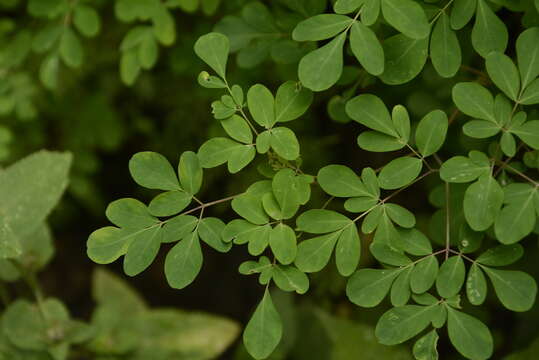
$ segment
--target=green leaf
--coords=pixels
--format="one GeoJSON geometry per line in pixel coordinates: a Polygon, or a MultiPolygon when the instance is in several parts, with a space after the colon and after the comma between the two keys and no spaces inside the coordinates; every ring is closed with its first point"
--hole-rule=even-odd
{"type": "Polygon", "coordinates": [[[428,238],[420,231],[416,229],[399,229],[400,240],[404,251],[412,255],[419,256],[423,256],[428,255],[432,253],[432,246],[428,238]]]}
{"type": "Polygon", "coordinates": [[[375,331],[376,336],[379,342],[386,345],[394,345],[402,343],[410,339],[422,331],[430,324],[436,305],[425,306],[411,305],[404,305],[404,306],[393,308],[383,314],[378,321],[375,331]]]}
{"type": "Polygon", "coordinates": [[[371,74],[377,76],[382,74],[384,70],[384,51],[382,46],[375,33],[368,27],[359,21],[355,21],[350,30],[350,45],[354,55],[366,71],[371,74]]]}
{"type": "Polygon", "coordinates": [[[279,315],[272,301],[269,291],[266,289],[262,299],[248,323],[243,334],[243,341],[246,348],[250,355],[257,359],[265,359],[273,352],[281,340],[283,329],[282,323],[279,315]]]}
{"type": "Polygon", "coordinates": [[[398,137],[397,131],[392,121],[391,116],[387,108],[381,99],[374,95],[368,94],[364,94],[355,97],[348,101],[346,105],[346,113],[354,120],[370,128],[391,136],[398,137]]]}
{"type": "Polygon", "coordinates": [[[294,291],[300,294],[306,293],[309,287],[309,279],[306,274],[300,271],[294,266],[288,266],[276,265],[273,269],[273,279],[275,283],[278,287],[284,291],[294,291]]]}
{"type": "Polygon", "coordinates": [[[337,269],[342,276],[350,276],[356,269],[359,263],[361,252],[361,244],[358,232],[355,225],[349,225],[341,233],[338,240],[335,251],[336,263],[337,269]]]}
{"type": "Polygon", "coordinates": [[[361,269],[353,274],[348,281],[346,289],[346,293],[350,301],[355,304],[362,307],[373,307],[378,305],[385,297],[389,291],[393,282],[402,270],[400,269],[386,269],[382,270],[374,269],[361,269]]]}
{"type": "Polygon", "coordinates": [[[484,267],[483,268],[493,285],[496,293],[502,304],[508,309],[512,311],[522,312],[530,310],[534,305],[537,292],[537,285],[534,279],[529,275],[521,271],[505,270],[501,270],[484,267]]]}
{"type": "Polygon", "coordinates": [[[99,264],[107,264],[113,262],[121,256],[125,254],[130,244],[136,236],[144,232],[151,230],[153,228],[139,229],[141,230],[131,229],[121,229],[114,227],[103,227],[91,233],[87,241],[87,253],[89,258],[93,261],[99,264]]]}
{"type": "Polygon", "coordinates": [[[455,156],[444,162],[440,169],[440,178],[445,181],[453,183],[464,183],[472,181],[483,175],[490,173],[490,165],[487,157],[486,163],[482,164],[475,162],[470,158],[462,156],[455,156]]]}
{"type": "Polygon", "coordinates": [[[411,127],[409,115],[407,110],[404,106],[400,105],[395,105],[392,110],[392,121],[397,132],[401,140],[406,143],[409,141],[410,137],[411,127]]]}
{"type": "Polygon", "coordinates": [[[122,278],[103,267],[96,267],[93,272],[92,281],[92,297],[98,304],[112,307],[117,309],[126,310],[132,313],[139,313],[144,311],[148,308],[145,302],[137,292],[122,278]]]}
{"type": "Polygon", "coordinates": [[[414,1],[408,0],[381,0],[381,8],[383,16],[388,23],[400,32],[413,39],[422,39],[427,37],[430,32],[430,26],[424,11],[422,7],[414,1]]]}
{"type": "Polygon", "coordinates": [[[260,225],[266,224],[269,220],[268,216],[264,211],[262,203],[261,195],[247,193],[237,197],[232,201],[231,205],[234,211],[247,220],[255,224],[260,225]]]}
{"type": "Polygon", "coordinates": [[[466,220],[472,229],[476,231],[483,231],[489,228],[493,223],[501,208],[504,195],[503,191],[497,180],[493,178],[490,174],[483,174],[476,182],[469,186],[464,195],[463,208],[466,220]]]}
{"type": "Polygon", "coordinates": [[[168,284],[175,289],[182,289],[192,283],[202,268],[203,257],[197,232],[195,231],[184,238],[175,245],[168,253],[165,260],[165,273],[168,284]]]}
{"type": "Polygon", "coordinates": [[[73,22],[77,29],[84,35],[88,37],[92,37],[98,34],[100,29],[100,18],[96,10],[88,6],[79,4],[74,8],[73,22]]]}
{"type": "Polygon", "coordinates": [[[142,68],[146,69],[150,69],[156,64],[158,57],[158,47],[157,43],[153,37],[154,36],[147,36],[142,42],[138,48],[138,56],[139,62],[142,68]]]}
{"type": "Polygon", "coordinates": [[[299,157],[300,153],[300,148],[299,143],[295,134],[293,131],[285,127],[276,127],[271,130],[270,144],[273,149],[278,155],[282,157],[286,160],[295,160],[299,157]]]}
{"type": "Polygon", "coordinates": [[[247,101],[250,112],[253,118],[259,125],[269,129],[276,123],[275,113],[275,101],[272,94],[264,85],[256,84],[249,89],[247,95],[247,101]]]}
{"type": "Polygon", "coordinates": [[[391,304],[396,307],[405,305],[409,300],[411,295],[410,284],[410,275],[413,268],[414,267],[410,266],[403,271],[399,275],[394,282],[392,287],[390,296],[391,300],[391,304]]]}
{"type": "Polygon", "coordinates": [[[302,58],[299,63],[298,72],[299,78],[303,85],[314,91],[321,91],[326,90],[337,82],[342,73],[343,61],[343,48],[346,37],[346,33],[342,33],[326,44],[318,49],[311,52],[302,58]]]}
{"type": "Polygon", "coordinates": [[[441,15],[437,20],[433,30],[430,42],[430,57],[434,67],[440,76],[447,78],[452,77],[458,72],[462,62],[461,47],[455,32],[451,29],[449,16],[443,11],[441,15]]]}
{"type": "Polygon", "coordinates": [[[313,95],[311,91],[302,86],[298,83],[293,81],[287,81],[280,86],[277,91],[275,101],[275,122],[287,122],[298,118],[304,114],[312,103],[313,95]]]}
{"type": "Polygon", "coordinates": [[[510,131],[517,136],[528,145],[537,150],[539,150],[539,120],[533,120],[531,121],[527,121],[523,124],[515,127],[512,127],[510,131]]]}
{"type": "Polygon", "coordinates": [[[125,198],[111,202],[106,209],[106,215],[109,220],[116,225],[123,228],[127,228],[140,229],[154,225],[158,223],[158,221],[155,217],[151,216],[146,206],[138,200],[129,198],[125,198]]]}
{"type": "Polygon", "coordinates": [[[504,53],[508,42],[508,32],[505,25],[496,15],[485,0],[477,0],[477,6],[476,19],[471,34],[472,44],[474,48],[482,57],[486,58],[490,52],[496,51],[504,53]]]}
{"type": "Polygon", "coordinates": [[[494,113],[494,100],[490,92],[482,86],[476,83],[468,82],[459,83],[454,86],[452,92],[452,97],[459,110],[469,116],[490,121],[496,123],[497,123],[494,113]]]}
{"type": "Polygon", "coordinates": [[[67,66],[75,68],[81,66],[83,61],[84,55],[84,51],[81,44],[79,39],[71,28],[67,27],[64,31],[60,40],[60,47],[59,49],[61,58],[67,66]]]}
{"type": "Polygon", "coordinates": [[[473,120],[466,123],[463,127],[463,132],[468,136],[481,139],[490,137],[495,135],[499,133],[501,129],[500,125],[484,120],[473,120]]]}
{"type": "Polygon", "coordinates": [[[354,21],[349,17],[344,15],[332,14],[321,14],[309,18],[298,23],[291,34],[294,41],[315,41],[328,39],[335,36],[347,28],[354,21]]]}
{"type": "Polygon", "coordinates": [[[179,215],[166,221],[163,226],[162,231],[162,242],[167,243],[177,241],[185,237],[193,231],[198,223],[198,219],[196,217],[189,215],[179,215]]]}
{"type": "Polygon", "coordinates": [[[437,152],[442,146],[446,137],[448,126],[448,121],[447,116],[442,110],[435,110],[430,112],[421,119],[416,129],[415,138],[417,146],[419,151],[424,157],[429,156],[437,152]]]}
{"type": "Polygon", "coordinates": [[[239,243],[248,240],[248,251],[250,255],[256,256],[260,255],[265,251],[269,244],[270,235],[272,229],[270,225],[267,224],[263,226],[258,226],[255,230],[247,233],[243,233],[239,235],[236,239],[235,243],[239,243]]]}
{"type": "Polygon", "coordinates": [[[372,242],[369,247],[371,253],[379,262],[390,265],[395,266],[405,266],[411,264],[412,261],[402,252],[392,247],[385,243],[376,242],[372,242]]]}
{"type": "Polygon", "coordinates": [[[168,190],[179,190],[181,189],[175,172],[171,165],[163,155],[153,152],[146,151],[135,154],[129,161],[129,169],[132,177],[138,185],[151,189],[168,190]]]}
{"type": "Polygon", "coordinates": [[[402,148],[406,145],[402,140],[392,136],[386,135],[376,131],[365,131],[360,134],[357,139],[358,146],[363,149],[372,152],[385,152],[398,150],[402,148]]]}
{"type": "Polygon", "coordinates": [[[455,0],[452,7],[451,14],[451,27],[455,30],[459,30],[469,23],[476,11],[477,7],[477,0],[455,0]]]}
{"type": "Polygon", "coordinates": [[[319,170],[317,177],[318,182],[324,191],[330,195],[339,197],[371,196],[363,183],[353,170],[343,165],[328,165],[319,170]]]}
{"type": "Polygon", "coordinates": [[[175,191],[168,191],[160,194],[153,199],[152,200],[149,205],[148,208],[149,213],[155,216],[169,216],[174,215],[185,209],[191,202],[193,196],[183,191],[177,190],[175,191]]]}
{"type": "MultiPolygon", "coordinates": [[[[155,7],[152,15],[153,29],[154,34],[161,44],[168,46],[172,45],[174,43],[176,35],[175,22],[173,16],[164,4],[159,4],[159,6],[155,7]]],[[[200,54],[205,53],[206,49],[201,49],[200,54]]],[[[214,43],[212,45],[219,49],[220,46],[214,43]]],[[[198,56],[206,62],[207,61],[200,55],[198,56]]],[[[206,63],[211,66],[210,63],[206,63]]]]}
{"type": "Polygon", "coordinates": [[[142,272],[149,267],[157,255],[162,241],[161,227],[155,227],[147,231],[142,232],[135,237],[129,246],[125,255],[123,266],[125,273],[130,276],[135,276],[142,272]]]}
{"type": "Polygon", "coordinates": [[[241,144],[227,138],[215,137],[205,142],[200,148],[197,154],[201,165],[204,168],[211,168],[229,162],[228,167],[230,172],[235,173],[239,171],[251,162],[255,155],[254,146],[241,144]]]}
{"type": "Polygon", "coordinates": [[[297,256],[295,260],[295,265],[302,271],[310,273],[313,272],[317,272],[323,269],[328,263],[339,237],[341,233],[339,230],[331,233],[302,241],[298,246],[297,256]]]}
{"type": "Polygon", "coordinates": [[[287,225],[280,223],[273,228],[270,234],[269,239],[269,244],[272,251],[276,258],[281,264],[286,265],[290,264],[295,260],[297,253],[297,244],[296,235],[293,229],[287,225]]]}
{"type": "Polygon", "coordinates": [[[135,81],[140,73],[141,69],[141,65],[138,59],[138,54],[135,50],[131,50],[123,53],[120,62],[120,75],[123,82],[128,86],[133,85],[135,81]]]}
{"type": "Polygon", "coordinates": [[[294,216],[299,208],[300,203],[298,197],[298,191],[296,187],[296,175],[293,169],[280,169],[275,175],[272,182],[272,190],[279,207],[282,212],[283,218],[288,219],[294,216]]]}
{"type": "Polygon", "coordinates": [[[463,259],[459,256],[453,256],[445,260],[440,267],[436,280],[436,287],[439,295],[444,298],[449,298],[459,293],[465,279],[465,267],[463,259]]]}
{"type": "Polygon", "coordinates": [[[416,222],[414,214],[405,208],[396,204],[388,203],[383,205],[384,209],[391,220],[400,226],[406,228],[411,228],[415,226],[416,222]]]}
{"type": "Polygon", "coordinates": [[[227,61],[229,53],[229,42],[227,37],[219,33],[213,32],[200,37],[196,42],[194,46],[194,50],[198,57],[204,61],[208,65],[220,76],[224,79],[225,77],[227,61]]]}
{"type": "Polygon", "coordinates": [[[487,284],[485,276],[479,265],[477,263],[473,263],[469,270],[466,282],[466,291],[467,297],[469,301],[472,305],[481,305],[485,301],[487,293],[487,284]]]}
{"type": "Polygon", "coordinates": [[[227,119],[221,121],[221,124],[229,136],[235,140],[247,144],[251,144],[253,141],[253,135],[251,130],[249,126],[245,120],[240,116],[235,114],[227,119]]]}
{"type": "Polygon", "coordinates": [[[203,173],[199,160],[197,156],[194,152],[190,151],[186,151],[181,155],[179,163],[178,168],[179,179],[182,187],[188,194],[195,195],[199,191],[202,183],[203,173]]]}
{"type": "Polygon", "coordinates": [[[482,322],[471,316],[447,306],[446,306],[448,314],[447,323],[449,337],[451,342],[462,356],[467,358],[481,360],[487,359],[491,357],[493,350],[493,342],[491,334],[489,330],[482,322]]]}
{"type": "Polygon", "coordinates": [[[489,76],[497,87],[505,93],[512,100],[516,101],[519,95],[520,89],[520,80],[518,71],[511,58],[499,52],[491,52],[486,58],[486,68],[489,76]]]}
{"type": "Polygon", "coordinates": [[[518,37],[516,43],[516,48],[518,67],[520,71],[521,81],[523,90],[539,75],[539,49],[537,46],[539,39],[539,27],[532,27],[522,32],[518,37]]]}
{"type": "Polygon", "coordinates": [[[379,175],[380,188],[391,190],[403,187],[414,181],[420,173],[422,168],[422,160],[417,158],[405,156],[406,157],[400,157],[391,161],[391,162],[384,166],[379,175]]]}
{"type": "Polygon", "coordinates": [[[534,192],[531,192],[524,201],[510,204],[502,208],[495,220],[495,226],[494,228],[496,237],[502,244],[513,244],[521,240],[531,233],[535,227],[536,223],[536,217],[535,208],[533,202],[534,192]]]}
{"type": "Polygon", "coordinates": [[[519,244],[515,244],[511,245],[499,245],[495,247],[489,249],[484,252],[477,257],[476,261],[482,265],[493,266],[506,266],[511,264],[517,261],[523,256],[524,252],[523,247],[519,244]]]}
{"type": "Polygon", "coordinates": [[[526,105],[531,105],[538,104],[539,102],[539,78],[534,80],[527,86],[522,95],[520,98],[520,103],[526,105]]]}
{"type": "Polygon", "coordinates": [[[384,40],[383,46],[385,57],[384,73],[379,77],[386,85],[398,85],[406,83],[414,78],[420,73],[424,66],[428,57],[428,46],[429,42],[427,36],[423,39],[412,39],[402,34],[398,34],[384,40]]]}
{"type": "Polygon", "coordinates": [[[439,337],[435,329],[433,329],[425,335],[418,339],[415,343],[413,347],[413,354],[416,359],[421,360],[438,360],[438,356],[437,345],[439,337]]]}
{"type": "Polygon", "coordinates": [[[427,257],[416,264],[412,272],[410,282],[411,288],[414,293],[420,294],[425,292],[431,288],[435,281],[438,275],[439,269],[439,265],[438,261],[436,257],[432,255],[427,257]]]}
{"type": "Polygon", "coordinates": [[[333,8],[335,13],[340,14],[345,14],[350,13],[358,9],[365,1],[366,0],[337,0],[334,5],[333,8]]]}
{"type": "Polygon", "coordinates": [[[311,209],[301,214],[296,221],[298,231],[302,231],[310,233],[319,234],[327,233],[342,229],[343,227],[351,225],[352,223],[350,219],[343,215],[334,211],[322,209],[311,209]]]}
{"type": "Polygon", "coordinates": [[[198,225],[198,234],[201,240],[217,251],[224,253],[228,252],[232,248],[232,243],[228,242],[224,242],[221,235],[225,226],[224,222],[216,217],[211,217],[201,219],[198,225]]]}
{"type": "Polygon", "coordinates": [[[0,171],[0,214],[0,259],[13,258],[19,256],[22,251],[20,239],[32,234],[42,225],[44,220],[59,201],[68,184],[68,173],[71,165],[72,157],[69,153],[63,153],[40,151],[29,156],[0,171]]]}

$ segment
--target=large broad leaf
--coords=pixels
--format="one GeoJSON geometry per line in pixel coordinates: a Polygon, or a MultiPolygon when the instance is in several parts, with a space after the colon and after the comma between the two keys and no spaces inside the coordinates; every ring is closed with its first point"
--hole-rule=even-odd
{"type": "Polygon", "coordinates": [[[482,86],[476,83],[467,82],[469,83],[459,83],[453,87],[452,93],[452,97],[459,110],[469,116],[490,121],[496,123],[496,118],[494,114],[494,100],[490,92],[482,86]]]}
{"type": "Polygon", "coordinates": [[[420,153],[425,157],[433,154],[441,148],[445,140],[448,127],[448,121],[447,116],[442,110],[435,110],[430,112],[421,119],[416,129],[416,133],[415,140],[420,153]]]}
{"type": "Polygon", "coordinates": [[[350,32],[350,45],[354,55],[367,72],[373,75],[379,75],[383,73],[384,69],[384,51],[376,35],[371,29],[357,20],[352,26],[350,32]]]}
{"type": "Polygon", "coordinates": [[[445,260],[439,270],[436,280],[436,287],[439,295],[445,298],[449,298],[459,293],[464,282],[465,278],[465,266],[461,256],[453,256],[445,260]]]}
{"type": "Polygon", "coordinates": [[[351,24],[353,20],[349,16],[334,14],[320,14],[307,19],[299,23],[294,29],[291,37],[296,41],[316,41],[330,38],[338,34],[351,24]]]}
{"type": "Polygon", "coordinates": [[[508,32],[505,25],[496,15],[485,0],[477,0],[477,10],[475,23],[473,27],[471,36],[474,49],[483,57],[488,56],[490,52],[497,51],[504,53],[507,46],[508,38],[508,32]]]}
{"type": "Polygon", "coordinates": [[[247,94],[247,101],[250,113],[255,121],[261,126],[269,128],[275,123],[275,101],[273,96],[269,90],[264,85],[256,84],[250,88],[247,94]]]}
{"type": "Polygon", "coordinates": [[[429,41],[428,37],[421,39],[411,39],[402,34],[398,34],[385,40],[383,44],[385,59],[384,73],[380,77],[385,84],[392,85],[404,84],[413,79],[421,72],[426,62],[428,55],[428,47],[429,41]]]}
{"type": "Polygon", "coordinates": [[[491,52],[486,58],[486,66],[489,76],[498,88],[504,92],[510,99],[516,101],[518,97],[520,89],[520,77],[517,68],[511,59],[507,56],[499,52],[491,52]]]}
{"type": "Polygon", "coordinates": [[[463,205],[464,213],[466,219],[471,228],[476,231],[483,231],[489,228],[493,223],[501,208],[504,195],[503,191],[497,180],[489,174],[484,174],[475,183],[469,186],[465,193],[463,205]]]}
{"type": "Polygon", "coordinates": [[[298,71],[299,78],[304,86],[314,91],[322,91],[327,89],[336,83],[342,74],[343,60],[343,48],[346,37],[346,33],[342,33],[326,44],[318,49],[311,52],[302,58],[299,64],[298,71]]]}
{"type": "Polygon", "coordinates": [[[381,171],[379,175],[380,188],[391,190],[400,188],[409,184],[415,180],[420,173],[422,168],[422,160],[418,158],[408,157],[401,157],[390,161],[381,171]]]}
{"type": "Polygon", "coordinates": [[[153,152],[146,151],[148,152],[139,152],[132,157],[129,162],[129,168],[131,175],[137,184],[150,189],[169,190],[176,190],[181,189],[175,172],[168,160],[163,155],[153,152]]]}
{"type": "Polygon", "coordinates": [[[471,359],[484,360],[491,357],[493,350],[493,341],[492,336],[489,330],[482,322],[471,316],[447,306],[448,316],[447,324],[449,336],[451,342],[459,352],[465,357],[471,359]]]}
{"type": "Polygon", "coordinates": [[[283,329],[281,319],[272,301],[269,291],[266,289],[263,297],[246,327],[243,336],[244,344],[250,355],[257,359],[264,359],[268,357],[278,345],[281,340],[283,329]]]}
{"type": "Polygon", "coordinates": [[[200,271],[202,266],[203,258],[199,238],[197,232],[194,232],[187,236],[174,246],[167,255],[165,261],[165,275],[170,286],[176,289],[182,289],[192,283],[200,271]]]}
{"type": "Polygon", "coordinates": [[[391,136],[398,137],[397,131],[392,121],[391,116],[386,106],[380,98],[371,94],[364,94],[353,98],[346,103],[346,113],[353,119],[361,124],[366,126],[372,129],[386,134],[391,136]]]}
{"type": "Polygon", "coordinates": [[[539,27],[532,27],[522,32],[517,39],[516,46],[518,65],[520,71],[522,86],[522,88],[526,88],[539,74],[539,48],[537,44],[539,41],[539,27]]]}
{"type": "Polygon", "coordinates": [[[537,285],[534,279],[529,275],[521,271],[503,270],[493,269],[486,267],[482,267],[492,282],[496,293],[503,305],[510,310],[520,312],[529,310],[534,305],[537,292],[537,285]]]}
{"type": "Polygon", "coordinates": [[[430,32],[430,27],[423,9],[419,4],[411,0],[382,0],[381,5],[382,13],[385,19],[388,23],[408,37],[415,39],[422,39],[428,36],[430,32]]]}
{"type": "Polygon", "coordinates": [[[395,345],[405,342],[419,333],[429,325],[431,321],[437,304],[428,306],[406,305],[390,309],[380,317],[376,327],[375,333],[380,343],[387,345],[395,345]]]}
{"type": "Polygon", "coordinates": [[[462,59],[460,44],[456,35],[455,31],[451,29],[449,17],[445,12],[444,11],[435,24],[430,43],[430,56],[434,67],[439,74],[443,77],[449,78],[455,75],[460,67],[462,59]]]}
{"type": "Polygon", "coordinates": [[[317,178],[320,185],[324,191],[330,195],[338,197],[345,197],[368,196],[370,195],[362,182],[352,169],[343,165],[328,165],[319,170],[317,178]]]}
{"type": "Polygon", "coordinates": [[[403,269],[386,269],[382,270],[374,269],[361,269],[352,275],[348,281],[346,289],[346,293],[351,302],[359,306],[366,307],[373,307],[378,305],[385,297],[389,291],[393,282],[402,270],[403,269]]]}
{"type": "Polygon", "coordinates": [[[229,51],[229,42],[227,37],[219,33],[209,33],[199,38],[195,44],[194,49],[195,53],[219,75],[223,78],[225,78],[226,68],[229,51]]]}
{"type": "Polygon", "coordinates": [[[29,156],[0,172],[0,214],[0,258],[13,258],[19,256],[22,250],[19,238],[35,232],[58,202],[68,183],[68,173],[72,158],[70,154],[42,151],[29,156]]]}

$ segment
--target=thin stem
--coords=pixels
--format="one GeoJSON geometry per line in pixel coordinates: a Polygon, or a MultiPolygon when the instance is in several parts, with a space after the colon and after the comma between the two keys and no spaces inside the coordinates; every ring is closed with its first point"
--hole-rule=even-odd
{"type": "Polygon", "coordinates": [[[477,262],[473,259],[465,255],[461,252],[451,249],[448,251],[454,254],[458,255],[471,262],[471,263],[475,263],[477,262]]]}
{"type": "Polygon", "coordinates": [[[430,22],[429,24],[431,25],[440,17],[442,13],[444,13],[447,8],[454,2],[454,0],[450,0],[443,8],[439,10],[439,11],[435,16],[430,22]]]}
{"type": "MultiPolygon", "coordinates": [[[[236,195],[230,196],[226,198],[221,199],[206,203],[201,204],[201,205],[182,213],[181,214],[181,215],[185,215],[204,209],[210,206],[211,206],[229,201],[230,201],[242,194],[238,194],[236,195]]],[[[163,223],[167,221],[166,219],[163,223]]]]}
{"type": "Polygon", "coordinates": [[[251,128],[258,137],[258,133],[255,127],[249,119],[243,110],[243,104],[238,104],[235,99],[233,95],[232,91],[226,79],[223,79],[225,83],[226,87],[227,90],[236,105],[237,108],[241,115],[251,128]]]}
{"type": "Polygon", "coordinates": [[[429,170],[432,170],[431,166],[428,163],[425,158],[411,147],[408,143],[404,144],[409,148],[416,157],[422,160],[422,161],[426,166],[429,170]]]}
{"type": "Polygon", "coordinates": [[[446,225],[445,234],[445,257],[446,261],[448,258],[448,254],[450,250],[450,209],[450,185],[447,181],[445,184],[445,194],[446,210],[446,214],[445,218],[446,222],[445,227],[446,225]]]}
{"type": "Polygon", "coordinates": [[[331,196],[323,205],[321,209],[323,209],[327,208],[327,206],[336,198],[333,196],[331,196]]]}
{"type": "Polygon", "coordinates": [[[516,174],[529,182],[536,187],[539,187],[539,182],[536,181],[529,177],[523,173],[507,164],[507,162],[503,162],[500,166],[502,168],[506,168],[510,170],[516,174]]]}

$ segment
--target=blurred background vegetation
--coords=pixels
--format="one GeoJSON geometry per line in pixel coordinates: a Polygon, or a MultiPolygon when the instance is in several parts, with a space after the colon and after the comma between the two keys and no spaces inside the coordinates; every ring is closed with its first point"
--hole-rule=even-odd
{"type": "MultiPolygon", "coordinates": [[[[91,293],[91,283],[95,265],[86,256],[86,240],[90,232],[107,224],[104,212],[106,205],[117,198],[134,195],[145,202],[153,195],[139,187],[130,179],[127,164],[133,153],[148,150],[160,152],[175,164],[183,150],[195,150],[208,138],[223,131],[212,116],[210,103],[221,93],[197,85],[197,76],[204,67],[191,49],[199,36],[213,30],[222,31],[230,37],[233,50],[239,52],[228,71],[228,79],[243,86],[261,82],[273,90],[286,80],[297,80],[297,62],[313,45],[292,43],[290,33],[298,21],[325,11],[330,2],[325,0],[277,0],[261,3],[248,0],[159,0],[165,13],[159,21],[144,15],[150,0],[0,0],[0,166],[4,167],[39,149],[70,151],[74,156],[68,190],[50,220],[56,251],[55,257],[39,277],[45,293],[62,299],[75,317],[88,320],[95,306],[91,293]],[[133,64],[133,45],[126,44],[128,35],[137,27],[156,27],[161,36],[146,45],[155,51],[155,59],[146,59],[145,69],[133,64]],[[70,26],[75,37],[71,45],[64,45],[54,34],[58,26],[70,26]],[[77,19],[75,8],[81,5],[94,9],[98,20],[77,19]]],[[[367,166],[379,167],[393,155],[367,153],[357,148],[358,123],[350,123],[343,110],[344,100],[365,90],[377,94],[389,105],[404,104],[416,120],[433,109],[443,109],[456,123],[460,122],[450,98],[451,87],[457,82],[475,80],[488,84],[481,58],[473,52],[467,35],[461,38],[464,65],[455,78],[445,79],[438,76],[429,63],[416,79],[404,85],[388,87],[361,70],[350,56],[342,78],[331,90],[317,94],[309,112],[293,124],[305,155],[303,170],[311,175],[328,163],[341,163],[357,169],[367,166]]],[[[372,329],[383,308],[359,309],[348,302],[344,293],[345,281],[332,266],[313,277],[311,294],[302,298],[276,293],[276,302],[285,320],[284,342],[272,359],[411,359],[410,349],[385,347],[376,343],[372,329]]],[[[230,254],[206,253],[204,267],[196,282],[180,292],[168,287],[163,272],[164,250],[149,270],[134,278],[126,279],[152,307],[164,307],[218,314],[245,325],[262,292],[255,280],[238,275],[237,266],[249,257],[241,248],[234,248],[230,254]]],[[[539,308],[523,314],[500,311],[496,299],[489,299],[486,306],[468,310],[489,324],[499,346],[495,359],[522,350],[513,359],[536,359],[534,348],[526,349],[538,335],[539,308]]],[[[260,163],[250,166],[239,175],[228,176],[223,167],[207,171],[201,199],[209,201],[238,193],[259,176],[257,168],[260,163]]],[[[539,14],[525,1],[514,1],[515,13],[504,8],[498,13],[514,37],[521,31],[522,23],[539,25],[539,14]]],[[[436,210],[426,202],[426,189],[416,186],[398,196],[398,200],[425,220],[436,210]]],[[[488,143],[460,136],[460,126],[452,126],[446,151],[452,154],[488,146],[488,143]]],[[[538,255],[536,237],[523,241],[527,256],[515,266],[539,278],[539,270],[534,261],[538,255]]],[[[237,340],[221,359],[248,359],[237,340]]],[[[216,206],[212,211],[224,218],[233,216],[226,206],[216,206]]],[[[442,359],[458,359],[454,353],[443,353],[449,347],[442,343],[440,347],[442,359]]],[[[314,193],[312,206],[321,206],[326,199],[319,193],[314,193]]],[[[222,331],[237,337],[237,328],[225,327],[222,331]]],[[[362,263],[366,265],[374,263],[365,250],[362,263]]],[[[121,273],[120,263],[107,268],[121,273]]]]}

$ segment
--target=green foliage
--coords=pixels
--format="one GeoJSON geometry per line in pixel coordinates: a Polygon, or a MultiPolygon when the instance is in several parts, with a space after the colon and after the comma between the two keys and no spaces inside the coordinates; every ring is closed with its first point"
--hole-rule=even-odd
{"type": "MultiPolygon", "coordinates": [[[[84,173],[70,191],[94,195],[87,177],[99,168],[96,151],[114,150],[132,127],[157,140],[152,144],[129,142],[142,150],[133,156],[127,165],[134,182],[145,189],[109,204],[104,214],[112,224],[93,231],[87,239],[87,256],[98,264],[109,264],[123,257],[123,271],[130,277],[147,270],[164,251],[164,274],[173,289],[189,287],[208,264],[208,251],[232,256],[242,244],[253,259],[243,259],[238,272],[258,277],[261,298],[246,326],[238,357],[340,359],[369,356],[357,349],[354,334],[373,333],[381,345],[397,345],[413,340],[413,349],[402,358],[431,359],[460,356],[470,359],[498,358],[513,345],[503,344],[490,313],[504,308],[518,313],[533,310],[537,293],[531,248],[538,233],[539,199],[539,6],[537,1],[475,0],[294,0],[221,2],[217,0],[118,0],[108,7],[104,1],[31,0],[26,3],[2,0],[0,6],[33,18],[26,29],[9,19],[0,23],[0,101],[0,115],[32,119],[47,100],[66,96],[77,81],[95,74],[92,70],[113,62],[119,75],[108,74],[94,83],[104,89],[106,99],[73,104],[68,121],[57,133],[74,131],[83,112],[92,114],[72,142],[89,141],[76,149],[82,157],[73,172],[84,173]],[[291,321],[292,300],[274,289],[302,295],[313,289],[314,302],[341,317],[334,318],[321,309],[307,309],[298,301],[299,314],[318,326],[293,334],[289,326],[301,328],[301,321],[291,321]],[[94,110],[102,103],[123,98],[118,85],[108,80],[116,75],[137,98],[117,117],[129,119],[130,126],[94,110]],[[168,116],[159,108],[145,109],[157,93],[172,99],[170,108],[183,114],[179,128],[167,128],[168,116]],[[381,311],[364,318],[379,318],[369,325],[355,324],[352,305],[339,302],[344,291],[352,304],[381,311]],[[99,61],[92,58],[102,50],[94,39],[106,31],[114,41],[115,56],[99,61]],[[191,14],[200,11],[187,26],[208,33],[195,39],[185,32],[178,10],[191,14]],[[172,86],[181,77],[197,81],[203,90],[172,86]],[[208,68],[202,70],[181,49],[185,43],[208,68]],[[189,129],[194,122],[204,129],[204,141],[189,129]],[[212,123],[203,121],[199,110],[211,108],[212,123]],[[439,338],[455,347],[451,350],[438,348],[439,338]],[[39,98],[50,90],[61,96],[39,98]],[[179,148],[197,147],[172,156],[179,148]],[[321,344],[304,340],[312,334],[321,344]],[[210,101],[207,97],[210,89],[218,94],[210,101]],[[104,15],[113,9],[115,20],[104,15]],[[215,16],[204,21],[200,13],[215,16]],[[224,198],[209,198],[222,191],[224,198]]],[[[86,341],[91,352],[103,358],[165,359],[191,352],[176,347],[182,328],[183,312],[148,309],[136,295],[112,305],[100,283],[96,311],[89,326],[104,332],[83,338],[77,332],[51,344],[39,312],[44,310],[65,327],[73,321],[60,301],[47,297],[37,305],[26,300],[12,302],[1,319],[9,348],[48,353],[55,359],[64,359],[70,347],[86,341]],[[132,339],[147,333],[150,340],[140,343],[132,339]]],[[[43,268],[54,252],[50,234],[44,220],[65,189],[70,155],[39,153],[0,171],[0,273],[3,280],[11,282],[43,268]]],[[[7,157],[20,123],[0,127],[0,158],[7,157]]],[[[203,358],[215,357],[224,347],[192,350],[203,358]]],[[[364,341],[381,354],[401,354],[401,347],[394,350],[364,341]]],[[[234,340],[237,327],[226,328],[232,335],[224,343],[234,340]]]]}

